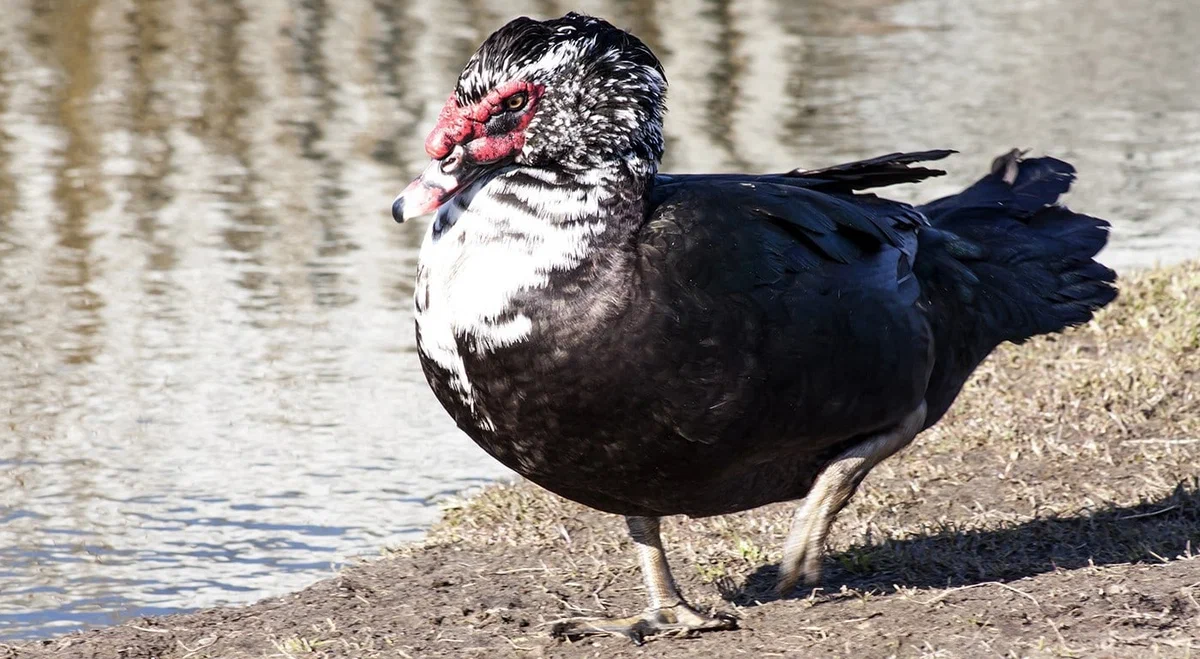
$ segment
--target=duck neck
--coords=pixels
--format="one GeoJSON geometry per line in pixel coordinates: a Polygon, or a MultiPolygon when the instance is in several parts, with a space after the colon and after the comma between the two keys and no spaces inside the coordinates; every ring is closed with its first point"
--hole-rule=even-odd
{"type": "Polygon", "coordinates": [[[512,166],[472,185],[441,208],[422,249],[418,279],[417,310],[437,309],[436,299],[441,297],[456,331],[467,334],[494,335],[491,325],[524,315],[551,322],[566,310],[603,314],[613,303],[626,298],[629,267],[635,256],[634,237],[645,219],[652,176],[627,166],[576,171],[512,166]]]}
{"type": "Polygon", "coordinates": [[[469,224],[459,228],[474,244],[487,243],[513,253],[520,253],[541,264],[540,272],[545,275],[578,268],[591,262],[602,261],[629,250],[634,235],[645,218],[655,168],[624,162],[611,166],[577,170],[521,166],[508,167],[473,185],[440,210],[433,226],[431,239],[437,241],[465,218],[469,224]]]}
{"type": "Polygon", "coordinates": [[[583,222],[596,224],[597,236],[605,236],[611,239],[622,233],[627,234],[639,228],[645,216],[648,197],[656,169],[636,160],[576,171],[570,170],[527,167],[517,167],[506,177],[501,186],[502,194],[506,193],[530,215],[550,224],[566,226],[583,222]]]}

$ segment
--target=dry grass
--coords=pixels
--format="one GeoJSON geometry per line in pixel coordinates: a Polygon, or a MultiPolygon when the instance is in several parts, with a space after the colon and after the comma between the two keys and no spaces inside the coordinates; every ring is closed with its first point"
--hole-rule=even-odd
{"type": "Polygon", "coordinates": [[[301,593],[238,609],[222,609],[148,620],[9,650],[9,656],[307,657],[312,656],[769,656],[1192,656],[1200,647],[1200,562],[1191,556],[1200,543],[1200,494],[1196,481],[1200,452],[1200,262],[1124,277],[1121,298],[1091,324],[1063,335],[1003,348],[980,369],[945,420],[871,474],[833,530],[824,587],[779,601],[771,590],[792,507],[781,505],[708,520],[671,519],[665,526],[670,557],[685,592],[702,605],[735,610],[745,629],[688,640],[661,640],[639,650],[618,639],[567,646],[547,639],[544,625],[564,615],[632,613],[643,603],[636,568],[619,520],[556,498],[526,483],[491,487],[451,507],[424,543],[397,550],[390,558],[356,566],[301,593]]]}

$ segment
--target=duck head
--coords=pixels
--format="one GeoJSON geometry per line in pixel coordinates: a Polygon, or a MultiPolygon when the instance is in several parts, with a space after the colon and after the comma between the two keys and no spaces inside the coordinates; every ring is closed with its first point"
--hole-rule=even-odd
{"type": "Polygon", "coordinates": [[[647,46],[637,38],[603,20],[570,12],[560,19],[539,21],[524,17],[513,20],[492,34],[468,61],[424,145],[431,161],[422,174],[402,191],[391,206],[397,223],[436,210],[473,182],[511,165],[545,169],[580,177],[596,170],[623,168],[635,176],[653,176],[663,151],[662,129],[666,84],[661,64],[647,46]]]}

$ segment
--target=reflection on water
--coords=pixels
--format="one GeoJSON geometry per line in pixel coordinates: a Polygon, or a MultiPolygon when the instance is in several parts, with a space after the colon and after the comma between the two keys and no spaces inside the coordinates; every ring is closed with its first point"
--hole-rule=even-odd
{"type": "Polygon", "coordinates": [[[143,614],[253,599],[303,586],[351,556],[416,536],[436,515],[433,498],[504,474],[458,433],[427,392],[415,358],[409,311],[412,273],[424,222],[395,226],[387,213],[392,196],[420,166],[422,140],[465,58],[488,32],[516,13],[547,15],[578,7],[637,31],[661,55],[672,83],[668,170],[774,170],[819,165],[901,149],[952,147],[962,151],[951,176],[896,194],[908,199],[945,193],[979,173],[991,157],[1016,144],[1061,155],[1078,164],[1084,181],[1071,203],[1117,222],[1107,261],[1124,268],[1200,254],[1200,87],[1190,64],[1200,60],[1200,5],[1184,0],[1145,4],[1100,0],[993,3],[986,0],[769,0],[529,2],[430,0],[6,0],[0,19],[0,411],[0,638],[36,635],[143,614]]]}

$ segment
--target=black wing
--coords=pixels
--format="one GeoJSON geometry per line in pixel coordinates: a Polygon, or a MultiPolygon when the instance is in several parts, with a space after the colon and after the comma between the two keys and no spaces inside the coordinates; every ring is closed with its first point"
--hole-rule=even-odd
{"type": "MultiPolygon", "coordinates": [[[[667,381],[653,383],[662,393],[660,415],[672,419],[680,435],[706,443],[776,437],[806,438],[807,449],[820,450],[855,435],[893,423],[920,403],[930,366],[928,328],[915,305],[921,291],[911,268],[917,248],[916,230],[926,224],[924,216],[910,205],[848,191],[875,182],[896,181],[900,165],[895,158],[812,173],[757,176],[715,175],[659,177],[651,201],[655,204],[638,237],[641,311],[631,316],[629,332],[642,345],[670,345],[677,351],[667,381]]],[[[917,180],[933,174],[927,170],[911,174],[917,180]]]]}
{"type": "MultiPolygon", "coordinates": [[[[916,243],[915,230],[927,221],[914,207],[868,195],[831,194],[812,189],[750,177],[718,179],[680,177],[656,188],[655,208],[642,231],[642,247],[664,250],[663,265],[670,267],[681,281],[701,276],[724,293],[786,283],[801,274],[820,279],[836,278],[841,284],[856,287],[868,284],[886,287],[915,283],[906,275],[915,258],[916,243]],[[721,268],[720,273],[702,273],[708,268],[721,268]]],[[[906,297],[916,296],[913,288],[906,297]]]]}

